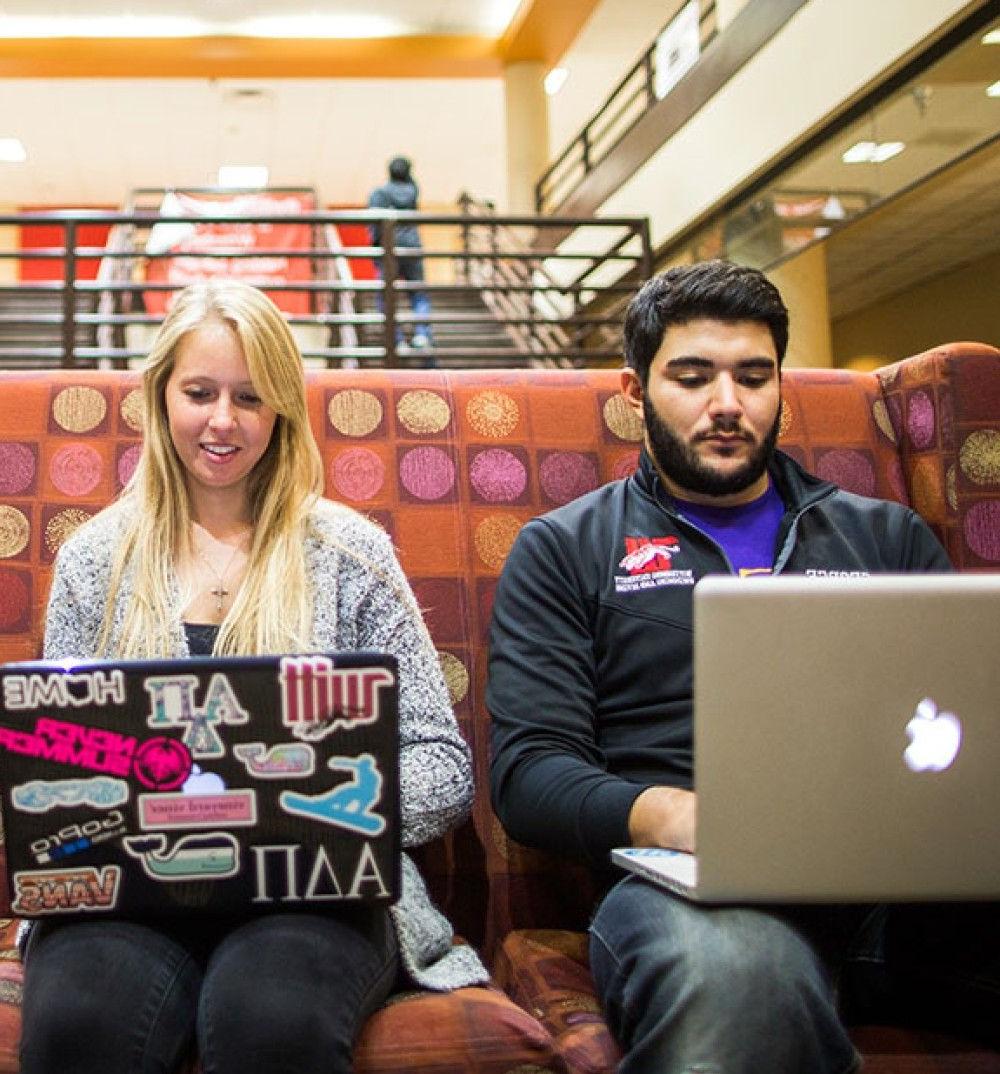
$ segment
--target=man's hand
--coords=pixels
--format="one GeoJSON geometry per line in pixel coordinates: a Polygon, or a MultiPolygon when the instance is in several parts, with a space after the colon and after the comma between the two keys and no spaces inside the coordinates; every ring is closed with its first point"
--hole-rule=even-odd
{"type": "Polygon", "coordinates": [[[694,853],[695,848],[696,812],[697,797],[694,792],[672,787],[657,786],[648,788],[636,798],[629,815],[629,831],[632,845],[675,849],[694,853]]]}

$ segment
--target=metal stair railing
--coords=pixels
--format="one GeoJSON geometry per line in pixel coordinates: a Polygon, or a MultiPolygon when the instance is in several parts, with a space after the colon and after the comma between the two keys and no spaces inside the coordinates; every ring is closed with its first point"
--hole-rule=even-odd
{"type": "Polygon", "coordinates": [[[398,213],[367,210],[306,212],[291,214],[205,212],[196,218],[139,208],[131,212],[59,211],[0,215],[0,228],[57,227],[62,233],[61,246],[4,250],[5,260],[58,262],[48,281],[0,284],[5,296],[45,292],[57,302],[59,309],[33,318],[57,330],[61,345],[38,346],[4,338],[5,313],[0,312],[0,365],[25,368],[37,363],[121,368],[146,355],[149,333],[161,322],[162,299],[151,308],[143,304],[153,296],[180,290],[186,282],[172,283],[162,270],[155,282],[147,277],[148,267],[159,259],[184,258],[184,268],[205,264],[207,276],[220,274],[219,257],[231,272],[248,263],[253,271],[240,277],[268,291],[309,296],[286,316],[292,328],[319,328],[302,347],[303,357],[327,363],[392,366],[410,362],[456,365],[593,364],[618,359],[618,351],[594,332],[601,328],[602,316],[586,316],[591,301],[629,296],[647,273],[651,259],[646,218],[579,219],[504,215],[468,205],[459,213],[398,213]],[[210,249],[147,249],[147,238],[156,224],[190,225],[194,223],[255,225],[272,223],[311,225],[309,248],[241,248],[215,236],[210,249]],[[409,309],[409,293],[420,288],[432,298],[431,327],[440,329],[429,353],[406,346],[405,334],[421,317],[409,309]],[[274,258],[309,260],[308,278],[262,278],[252,273],[274,258]],[[384,246],[346,245],[338,230],[339,225],[379,223],[384,246]],[[414,255],[437,265],[424,282],[402,280],[398,271],[399,260],[414,255]],[[421,249],[394,246],[395,228],[403,223],[419,225],[425,243],[421,249]],[[109,229],[104,246],[83,245],[78,236],[88,224],[109,229]],[[381,279],[360,278],[352,270],[360,261],[381,260],[381,279]],[[77,264],[84,259],[101,259],[96,279],[81,279],[77,264]],[[368,312],[359,302],[369,292],[381,299],[381,312],[368,312]],[[499,331],[503,346],[480,343],[499,331]],[[82,312],[76,307],[82,299],[94,303],[82,312]]]}
{"type": "MultiPolygon", "coordinates": [[[[561,241],[575,222],[550,217],[535,219],[530,226],[514,227],[496,215],[492,205],[463,194],[458,202],[470,220],[463,228],[463,244],[470,256],[469,271],[474,282],[484,289],[484,298],[519,346],[539,356],[536,365],[580,365],[592,360],[617,359],[620,355],[618,339],[624,297],[631,295],[637,284],[621,286],[626,277],[648,278],[652,257],[646,218],[617,222],[623,232],[611,246],[597,253],[560,252],[561,241]],[[552,259],[584,260],[585,268],[569,280],[559,280],[549,266],[552,259]],[[613,315],[587,308],[599,293],[612,296],[613,315]],[[612,286],[585,283],[594,272],[612,267],[612,286]],[[623,252],[629,242],[640,247],[637,253],[623,252]]],[[[581,226],[589,227],[602,223],[614,228],[616,222],[591,220],[581,226]]]]}
{"type": "Polygon", "coordinates": [[[670,77],[669,63],[678,60],[674,49],[661,47],[664,36],[685,16],[690,3],[697,3],[698,44],[702,52],[718,34],[716,0],[668,0],[669,15],[661,32],[614,88],[598,110],[538,179],[535,185],[535,204],[539,213],[554,213],[602,161],[611,155],[622,140],[670,90],[663,80],[670,77]]]}

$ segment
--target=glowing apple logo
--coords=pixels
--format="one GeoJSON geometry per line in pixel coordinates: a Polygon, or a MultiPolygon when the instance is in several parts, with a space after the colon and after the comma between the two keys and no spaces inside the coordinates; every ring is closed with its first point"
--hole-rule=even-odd
{"type": "Polygon", "coordinates": [[[952,713],[945,711],[939,712],[936,704],[931,698],[923,698],[916,707],[914,716],[910,720],[905,729],[910,741],[903,755],[906,765],[914,772],[941,772],[952,764],[960,749],[962,737],[961,721],[952,713]]]}

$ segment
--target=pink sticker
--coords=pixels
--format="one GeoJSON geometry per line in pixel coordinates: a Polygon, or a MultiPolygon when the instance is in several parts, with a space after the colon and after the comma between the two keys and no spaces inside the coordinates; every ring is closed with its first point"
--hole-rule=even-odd
{"type": "Polygon", "coordinates": [[[134,760],[135,775],[143,785],[153,790],[164,791],[171,791],[181,786],[190,774],[192,766],[191,755],[187,747],[180,742],[166,737],[157,737],[143,742],[136,750],[134,760]]]}
{"type": "Polygon", "coordinates": [[[145,829],[163,829],[256,824],[256,795],[252,789],[227,791],[220,794],[196,795],[178,794],[140,795],[138,800],[141,826],[145,829]]]}

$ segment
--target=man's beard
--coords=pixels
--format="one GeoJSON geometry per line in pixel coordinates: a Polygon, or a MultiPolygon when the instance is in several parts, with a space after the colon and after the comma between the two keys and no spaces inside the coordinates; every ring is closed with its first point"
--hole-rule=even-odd
{"type": "MultiPolygon", "coordinates": [[[[643,400],[643,414],[651,454],[660,471],[681,489],[702,495],[724,496],[742,492],[756,482],[765,472],[773,456],[780,429],[780,406],[774,422],[768,433],[738,470],[722,473],[703,462],[693,448],[678,438],[656,411],[647,394],[643,400]]],[[[721,431],[730,432],[732,427],[717,426],[721,431]]]]}

